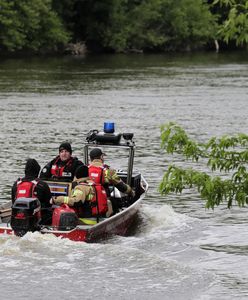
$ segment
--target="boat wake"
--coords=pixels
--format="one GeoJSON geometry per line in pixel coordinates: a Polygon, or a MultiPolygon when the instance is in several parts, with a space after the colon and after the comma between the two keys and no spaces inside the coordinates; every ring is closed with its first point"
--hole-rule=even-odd
{"type": "Polygon", "coordinates": [[[144,223],[143,226],[143,234],[147,235],[152,234],[159,231],[165,231],[169,232],[177,230],[181,230],[183,228],[190,226],[190,224],[196,220],[196,219],[190,217],[186,215],[180,214],[174,211],[172,207],[168,205],[156,206],[151,207],[151,205],[143,205],[141,211],[142,218],[144,223]]]}

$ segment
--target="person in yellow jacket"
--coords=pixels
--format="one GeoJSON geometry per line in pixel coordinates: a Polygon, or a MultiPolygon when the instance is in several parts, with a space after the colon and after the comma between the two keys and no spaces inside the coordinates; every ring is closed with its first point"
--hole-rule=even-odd
{"type": "MultiPolygon", "coordinates": [[[[93,181],[89,179],[88,174],[88,167],[84,165],[83,165],[79,167],[78,167],[75,173],[75,177],[73,183],[72,183],[74,187],[70,196],[59,196],[52,199],[52,203],[57,205],[64,204],[62,203],[67,204],[72,207],[74,206],[78,206],[78,204],[83,203],[86,201],[90,201],[94,198],[95,194],[95,190],[92,185],[95,183],[93,181]],[[86,183],[83,185],[79,183],[81,183],[86,183]]],[[[113,212],[111,202],[110,200],[107,201],[108,209],[108,210],[105,217],[109,217],[113,212]]]]}
{"type": "Polygon", "coordinates": [[[116,187],[119,191],[132,197],[136,196],[135,195],[134,191],[132,189],[128,184],[124,183],[115,170],[105,165],[104,164],[104,157],[106,154],[102,152],[103,151],[99,148],[95,148],[90,151],[90,158],[91,162],[89,166],[89,176],[95,183],[99,183],[105,186],[112,185],[116,187]]]}

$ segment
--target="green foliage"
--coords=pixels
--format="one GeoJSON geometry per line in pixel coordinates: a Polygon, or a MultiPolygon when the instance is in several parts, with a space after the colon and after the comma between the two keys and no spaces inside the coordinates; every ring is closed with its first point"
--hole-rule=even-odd
{"type": "Polygon", "coordinates": [[[113,4],[109,16],[108,24],[102,32],[102,46],[113,49],[117,52],[125,51],[128,47],[128,40],[130,29],[130,24],[128,18],[127,5],[127,1],[123,0],[116,0],[113,4]]]}
{"type": "Polygon", "coordinates": [[[0,50],[5,49],[10,51],[31,49],[37,51],[48,49],[55,49],[60,45],[65,44],[70,41],[75,42],[85,41],[90,49],[97,50],[108,50],[118,52],[123,52],[131,50],[157,51],[171,51],[197,49],[201,48],[213,39],[218,38],[226,42],[235,41],[238,46],[246,45],[248,40],[248,0],[136,0],[54,0],[14,0],[10,1],[0,0],[0,50]]]}
{"type": "Polygon", "coordinates": [[[85,40],[89,46],[93,45],[93,46],[97,45],[99,48],[104,47],[110,47],[109,42],[109,35],[113,34],[121,29],[123,24],[123,18],[125,17],[125,13],[123,10],[125,0],[108,0],[102,1],[98,0],[94,1],[86,0],[81,3],[79,0],[77,6],[77,18],[75,28],[77,28],[77,39],[81,40],[85,40]]]}
{"type": "Polygon", "coordinates": [[[16,0],[10,1],[0,0],[0,47],[11,51],[25,49],[37,50],[54,48],[58,44],[67,42],[69,37],[68,33],[64,29],[60,20],[55,12],[51,8],[51,0],[26,0],[20,1],[16,0]]]}
{"type": "Polygon", "coordinates": [[[240,206],[248,205],[248,174],[246,168],[248,161],[248,150],[246,149],[248,144],[248,136],[244,134],[239,134],[233,137],[225,136],[219,138],[213,137],[206,143],[198,143],[191,140],[182,128],[174,123],[170,123],[161,127],[161,146],[169,154],[178,153],[187,158],[196,162],[200,159],[204,159],[212,171],[228,172],[232,172],[230,178],[223,179],[219,176],[211,176],[207,173],[192,169],[185,169],[171,165],[165,173],[159,189],[162,194],[167,194],[171,192],[181,193],[186,188],[196,187],[202,198],[206,200],[206,208],[213,208],[226,200],[229,208],[232,206],[234,201],[240,206]]]}
{"type": "Polygon", "coordinates": [[[183,49],[187,47],[197,47],[202,45],[208,41],[213,38],[216,29],[215,18],[209,11],[209,7],[204,1],[200,0],[179,0],[175,1],[169,0],[163,0],[163,29],[168,41],[165,46],[168,47],[180,48],[183,49]]]}
{"type": "Polygon", "coordinates": [[[143,1],[125,0],[94,1],[86,0],[81,4],[78,20],[84,33],[81,34],[86,40],[118,52],[132,49],[145,50],[143,49],[162,50],[183,50],[194,45],[195,47],[200,46],[210,39],[213,35],[215,24],[215,19],[210,13],[208,5],[201,0],[147,0],[143,1]]]}
{"type": "Polygon", "coordinates": [[[155,48],[164,44],[168,40],[162,29],[162,19],[163,21],[162,6],[163,0],[151,0],[149,1],[143,1],[138,5],[134,7],[128,14],[128,18],[130,21],[128,30],[129,34],[128,39],[128,44],[133,48],[139,49],[150,48],[155,48]]]}
{"type": "Polygon", "coordinates": [[[236,45],[240,46],[244,45],[248,43],[248,0],[216,0],[213,2],[213,6],[218,6],[222,8],[228,9],[228,15],[223,21],[218,32],[220,37],[227,43],[231,41],[235,41],[236,45]]]}
{"type": "Polygon", "coordinates": [[[191,141],[183,129],[179,126],[173,123],[168,123],[170,124],[161,126],[161,138],[162,142],[161,144],[162,148],[166,149],[167,153],[171,153],[172,154],[175,152],[182,154],[188,159],[191,158],[196,161],[198,161],[199,157],[204,155],[203,151],[199,145],[195,142],[191,141]]]}
{"type": "Polygon", "coordinates": [[[150,49],[173,50],[183,50],[194,45],[194,47],[200,46],[210,39],[214,30],[214,18],[210,13],[207,5],[200,0],[148,0],[142,2],[131,11],[129,13],[128,18],[130,23],[129,36],[129,44],[139,49],[150,48],[150,49]]]}
{"type": "Polygon", "coordinates": [[[16,48],[21,48],[23,45],[23,33],[19,30],[20,24],[21,26],[18,16],[17,12],[14,8],[14,2],[9,2],[4,0],[0,0],[0,46],[2,45],[6,47],[7,49],[12,50],[16,48]]]}

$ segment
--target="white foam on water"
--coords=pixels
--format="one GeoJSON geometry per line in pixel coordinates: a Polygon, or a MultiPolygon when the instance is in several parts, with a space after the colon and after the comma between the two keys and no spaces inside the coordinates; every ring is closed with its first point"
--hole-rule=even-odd
{"type": "Polygon", "coordinates": [[[73,260],[73,256],[69,250],[69,249],[73,249],[77,251],[84,250],[89,251],[92,245],[81,242],[75,242],[65,238],[56,237],[55,235],[51,234],[42,234],[39,232],[27,232],[22,238],[18,237],[9,235],[4,236],[0,236],[0,257],[16,257],[28,258],[32,259],[41,260],[45,258],[54,256],[59,255],[59,256],[64,255],[70,254],[70,259],[73,260]]]}
{"type": "Polygon", "coordinates": [[[175,212],[171,206],[166,204],[164,205],[159,205],[161,206],[156,205],[150,206],[152,205],[143,205],[142,208],[141,212],[144,216],[144,219],[146,223],[145,230],[146,233],[151,232],[149,233],[154,233],[154,231],[159,231],[167,229],[168,234],[172,229],[173,231],[178,230],[190,226],[191,223],[196,221],[197,220],[186,215],[175,212]]]}

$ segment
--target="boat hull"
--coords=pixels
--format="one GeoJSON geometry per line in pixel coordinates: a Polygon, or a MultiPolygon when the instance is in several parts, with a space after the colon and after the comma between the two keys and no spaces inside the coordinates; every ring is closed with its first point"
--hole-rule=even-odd
{"type": "MultiPolygon", "coordinates": [[[[68,231],[61,231],[55,230],[51,227],[42,228],[40,232],[44,234],[52,234],[58,237],[65,238],[75,241],[94,242],[102,240],[112,235],[118,235],[125,236],[128,232],[134,221],[141,203],[143,196],[143,194],[140,199],[114,216],[107,218],[93,226],[87,225],[88,226],[79,225],[73,229],[68,231]]],[[[15,235],[9,223],[2,223],[0,226],[0,234],[15,235]]]]}
{"type": "Polygon", "coordinates": [[[40,231],[45,234],[53,234],[58,237],[67,238],[71,240],[76,241],[94,242],[102,240],[112,235],[118,235],[125,236],[128,232],[134,221],[141,203],[141,198],[133,204],[119,213],[111,217],[104,220],[93,226],[89,226],[86,229],[85,226],[78,226],[74,229],[69,231],[58,231],[51,229],[46,228],[40,231]]]}

